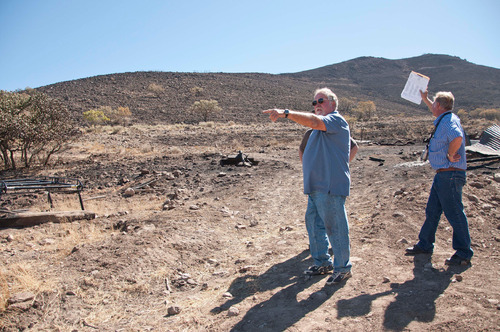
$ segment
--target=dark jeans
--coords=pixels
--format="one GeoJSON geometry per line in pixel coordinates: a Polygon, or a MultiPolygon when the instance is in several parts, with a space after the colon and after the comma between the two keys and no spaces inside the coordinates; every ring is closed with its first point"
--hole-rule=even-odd
{"type": "Polygon", "coordinates": [[[434,250],[435,234],[443,211],[453,230],[453,248],[458,256],[465,259],[469,259],[473,256],[473,252],[471,248],[471,243],[467,218],[464,212],[462,201],[462,189],[466,182],[466,178],[465,171],[445,171],[436,173],[431,189],[426,208],[426,219],[420,231],[418,246],[424,250],[434,250]]]}

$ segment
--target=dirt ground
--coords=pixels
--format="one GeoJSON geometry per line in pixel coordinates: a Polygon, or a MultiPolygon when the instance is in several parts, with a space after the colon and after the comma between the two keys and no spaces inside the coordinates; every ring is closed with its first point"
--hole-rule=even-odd
{"type": "MultiPolygon", "coordinates": [[[[192,125],[111,127],[89,130],[49,169],[33,169],[30,174],[80,178],[85,184],[83,195],[85,209],[97,213],[97,219],[57,223],[45,223],[30,227],[0,229],[0,326],[2,331],[377,331],[500,331],[500,256],[500,183],[494,180],[500,163],[469,163],[468,182],[464,189],[464,202],[475,254],[470,267],[450,268],[443,263],[453,252],[451,244],[452,231],[444,216],[439,226],[434,254],[414,257],[404,255],[404,249],[414,243],[424,219],[424,211],[434,172],[429,165],[417,162],[422,144],[381,145],[361,141],[359,151],[351,166],[352,188],[347,203],[354,277],[337,286],[325,286],[327,276],[306,277],[301,272],[312,264],[304,222],[306,197],[302,192],[302,172],[297,150],[304,128],[289,122],[264,125],[192,125]],[[224,156],[236,154],[240,149],[258,164],[250,166],[219,165],[224,156]]],[[[5,195],[0,202],[0,209],[49,210],[45,194],[31,194],[20,196],[5,195]]],[[[79,210],[77,196],[53,194],[54,210],[79,210]]]]}

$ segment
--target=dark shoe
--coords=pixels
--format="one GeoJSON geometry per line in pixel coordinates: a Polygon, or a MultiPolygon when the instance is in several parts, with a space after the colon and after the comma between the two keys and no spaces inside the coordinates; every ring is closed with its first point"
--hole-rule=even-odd
{"type": "Polygon", "coordinates": [[[351,271],[348,271],[344,272],[334,272],[332,276],[329,277],[326,283],[326,285],[334,285],[339,283],[343,281],[348,279],[348,278],[352,277],[352,275],[351,271]]]}
{"type": "Polygon", "coordinates": [[[451,258],[447,259],[446,258],[445,264],[451,266],[466,266],[471,264],[469,259],[465,259],[460,257],[455,254],[451,258]]]}
{"type": "Polygon", "coordinates": [[[426,254],[432,254],[433,252],[433,250],[428,251],[426,250],[421,249],[418,245],[414,245],[413,247],[410,247],[406,249],[406,254],[409,255],[426,254]]]}
{"type": "Polygon", "coordinates": [[[332,273],[333,269],[333,267],[332,265],[324,266],[319,266],[313,265],[304,271],[304,274],[307,275],[321,275],[325,274],[332,273]]]}

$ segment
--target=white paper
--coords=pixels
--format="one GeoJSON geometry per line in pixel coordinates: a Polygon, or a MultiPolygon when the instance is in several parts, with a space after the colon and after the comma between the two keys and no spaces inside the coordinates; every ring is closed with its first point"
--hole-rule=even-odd
{"type": "Polygon", "coordinates": [[[410,74],[405,86],[401,94],[401,97],[414,103],[419,104],[421,103],[421,96],[420,91],[425,92],[427,88],[430,78],[428,77],[413,71],[410,74]]]}

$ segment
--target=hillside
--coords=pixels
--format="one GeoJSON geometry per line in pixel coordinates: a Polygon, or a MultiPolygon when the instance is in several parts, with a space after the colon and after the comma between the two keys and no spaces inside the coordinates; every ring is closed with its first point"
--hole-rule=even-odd
{"type": "Polygon", "coordinates": [[[133,121],[143,123],[192,123],[200,120],[200,116],[187,111],[194,101],[202,99],[216,99],[224,111],[211,120],[220,121],[233,121],[237,123],[250,123],[267,121],[260,114],[261,110],[273,107],[309,110],[313,89],[325,86],[331,87],[339,96],[358,101],[373,100],[376,104],[379,115],[414,114],[427,114],[425,107],[412,104],[399,97],[411,69],[431,77],[430,93],[440,90],[452,90],[456,97],[456,109],[464,108],[470,110],[479,107],[500,107],[500,94],[497,87],[500,83],[500,70],[473,64],[455,57],[444,55],[424,55],[419,57],[397,60],[390,60],[381,58],[363,57],[324,67],[302,72],[276,75],[256,73],[186,73],[164,72],[137,72],[103,75],[48,85],[37,89],[64,101],[79,119],[84,111],[104,106],[119,107],[129,107],[133,114],[133,121]],[[147,87],[153,83],[160,85],[166,90],[159,95],[155,95],[147,87]],[[195,87],[202,88],[204,92],[195,96],[190,90],[195,87]]]}
{"type": "Polygon", "coordinates": [[[398,60],[390,60],[382,58],[362,57],[344,62],[307,71],[285,75],[297,79],[306,79],[312,82],[322,82],[326,85],[333,85],[346,90],[351,94],[371,95],[378,103],[380,99],[395,102],[405,108],[406,102],[400,98],[401,91],[404,86],[409,74],[412,70],[430,77],[430,92],[445,91],[452,91],[456,98],[456,109],[463,108],[468,110],[480,107],[494,108],[500,106],[500,96],[498,88],[500,81],[500,69],[477,65],[455,57],[443,55],[427,54],[421,56],[398,60]]]}

